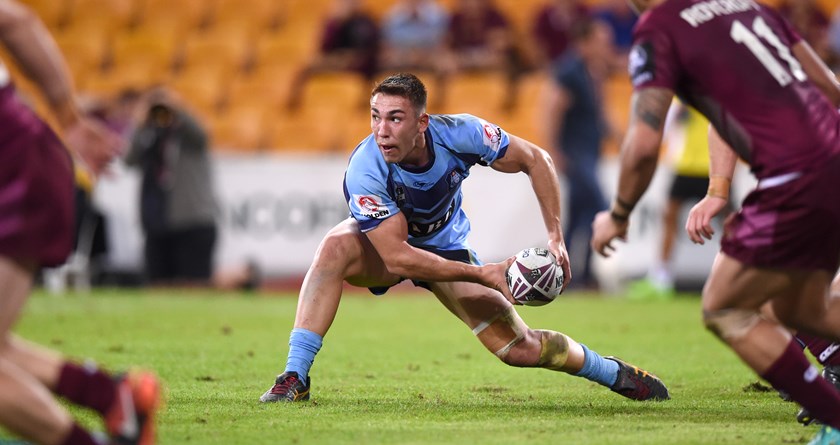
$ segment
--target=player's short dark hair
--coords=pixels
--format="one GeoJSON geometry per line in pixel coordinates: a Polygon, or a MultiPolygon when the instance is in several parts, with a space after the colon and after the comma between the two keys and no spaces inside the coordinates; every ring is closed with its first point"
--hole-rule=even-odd
{"type": "Polygon", "coordinates": [[[390,76],[379,82],[373,89],[371,93],[371,97],[379,93],[407,98],[420,113],[425,110],[427,101],[427,91],[425,86],[419,78],[410,73],[399,73],[390,76]]]}

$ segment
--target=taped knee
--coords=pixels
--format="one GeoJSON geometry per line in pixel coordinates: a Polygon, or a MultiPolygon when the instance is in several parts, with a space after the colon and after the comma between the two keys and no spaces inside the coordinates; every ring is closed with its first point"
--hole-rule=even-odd
{"type": "Polygon", "coordinates": [[[558,371],[562,370],[567,361],[569,352],[569,344],[568,337],[561,333],[553,331],[543,330],[535,330],[536,333],[540,334],[540,340],[541,346],[539,360],[536,366],[558,371]]]}
{"type": "Polygon", "coordinates": [[[756,311],[744,309],[733,309],[735,308],[712,311],[704,311],[703,315],[705,327],[726,342],[739,340],[748,334],[751,329],[760,321],[760,317],[756,311]]]}
{"type": "Polygon", "coordinates": [[[506,363],[516,366],[518,363],[512,363],[511,350],[525,338],[525,333],[516,321],[513,308],[508,308],[491,319],[481,323],[473,329],[473,333],[501,360],[506,363]]]}

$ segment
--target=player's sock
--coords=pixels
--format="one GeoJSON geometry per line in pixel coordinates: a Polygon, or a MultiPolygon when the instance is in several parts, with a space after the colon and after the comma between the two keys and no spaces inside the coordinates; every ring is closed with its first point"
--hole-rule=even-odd
{"type": "Polygon", "coordinates": [[[308,373],[314,361],[316,355],[322,346],[323,338],[318,334],[303,328],[294,328],[291,333],[289,343],[290,347],[285,372],[295,371],[304,382],[308,381],[308,373]]]}
{"type": "Polygon", "coordinates": [[[584,364],[582,368],[576,375],[595,382],[607,387],[611,387],[615,382],[618,376],[619,366],[617,362],[602,357],[597,353],[587,348],[584,344],[580,344],[584,352],[584,364]]]}
{"type": "Polygon", "coordinates": [[[56,387],[54,392],[74,403],[94,409],[101,414],[105,415],[115,400],[116,394],[116,384],[112,377],[99,369],[94,364],[87,364],[83,366],[67,361],[62,367],[56,387]]]}
{"type": "Polygon", "coordinates": [[[836,365],[840,364],[840,354],[836,354],[840,349],[840,344],[831,342],[822,338],[808,334],[802,333],[798,333],[795,338],[799,341],[804,344],[814,357],[816,357],[820,364],[827,365],[836,365]]]}
{"type": "Polygon", "coordinates": [[[82,428],[74,422],[68,435],[60,443],[60,445],[102,445],[94,439],[90,433],[82,428]]]}
{"type": "Polygon", "coordinates": [[[795,340],[791,340],[783,353],[762,376],[777,389],[782,390],[789,394],[793,399],[810,412],[813,417],[835,428],[840,428],[840,395],[834,387],[824,379],[807,359],[795,340]]]}

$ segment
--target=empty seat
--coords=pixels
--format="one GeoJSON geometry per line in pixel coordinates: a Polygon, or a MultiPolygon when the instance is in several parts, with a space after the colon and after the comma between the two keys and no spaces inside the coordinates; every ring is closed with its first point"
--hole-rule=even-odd
{"type": "Polygon", "coordinates": [[[275,0],[215,0],[214,20],[215,26],[222,25],[226,22],[244,22],[249,23],[252,28],[256,28],[260,30],[273,30],[278,28],[280,23],[280,10],[285,6],[283,2],[278,2],[275,0]]]}
{"type": "Polygon", "coordinates": [[[332,72],[315,75],[309,78],[304,87],[302,103],[303,108],[312,107],[317,109],[326,103],[333,108],[343,111],[350,112],[356,110],[369,108],[368,95],[370,90],[368,82],[360,75],[348,72],[332,72]]]}
{"type": "Polygon", "coordinates": [[[317,51],[317,38],[282,33],[275,35],[266,35],[256,41],[253,64],[256,71],[262,67],[277,66],[300,66],[307,62],[317,51]]]}
{"type": "Polygon", "coordinates": [[[266,148],[267,143],[266,138],[266,110],[259,106],[240,105],[230,107],[215,117],[211,130],[214,147],[224,150],[241,151],[256,151],[266,148]]]}
{"type": "Polygon", "coordinates": [[[32,9],[49,28],[54,30],[62,27],[66,24],[70,14],[70,10],[72,6],[72,0],[23,0],[22,2],[32,9]]]}
{"type": "Polygon", "coordinates": [[[288,67],[272,67],[275,69],[263,69],[244,77],[240,76],[232,82],[230,93],[230,104],[234,105],[238,103],[260,103],[267,108],[274,109],[284,107],[288,99],[294,71],[288,67]]]}
{"type": "Polygon", "coordinates": [[[232,72],[242,71],[249,65],[252,58],[251,52],[253,43],[247,34],[214,28],[200,33],[196,32],[187,36],[178,55],[178,66],[186,66],[192,64],[209,65],[220,64],[227,65],[232,72]]]}
{"type": "Polygon", "coordinates": [[[130,23],[135,10],[133,0],[69,0],[70,6],[68,16],[67,24],[72,26],[73,23],[77,21],[84,23],[98,23],[109,26],[112,29],[117,29],[125,27],[130,23]]]}
{"type": "Polygon", "coordinates": [[[108,57],[108,48],[107,35],[103,32],[90,31],[88,32],[81,32],[75,29],[71,32],[65,31],[55,35],[56,41],[73,73],[77,77],[95,75],[99,73],[108,57]]]}
{"type": "Polygon", "coordinates": [[[444,98],[443,113],[470,113],[486,119],[498,121],[500,116],[504,115],[503,104],[508,88],[508,84],[503,73],[494,71],[461,73],[449,77],[439,89],[444,98]]]}
{"type": "Polygon", "coordinates": [[[116,35],[113,41],[111,58],[111,65],[116,68],[128,65],[138,65],[145,66],[152,70],[168,74],[171,70],[175,53],[175,39],[171,36],[140,32],[129,32],[116,35]]]}
{"type": "Polygon", "coordinates": [[[182,71],[167,84],[178,93],[184,100],[204,115],[208,116],[216,114],[228,101],[228,87],[230,80],[229,73],[219,66],[207,66],[191,65],[190,69],[182,71]]]}
{"type": "Polygon", "coordinates": [[[136,0],[135,17],[135,21],[137,25],[141,25],[147,22],[163,22],[173,17],[178,19],[183,25],[185,30],[198,29],[207,26],[212,19],[213,1],[209,0],[136,0]]]}

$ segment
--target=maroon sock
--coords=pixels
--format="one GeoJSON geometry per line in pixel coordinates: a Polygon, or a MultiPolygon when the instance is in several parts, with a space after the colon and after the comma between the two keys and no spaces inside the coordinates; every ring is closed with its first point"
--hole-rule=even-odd
{"type": "Polygon", "coordinates": [[[74,422],[70,432],[60,444],[61,445],[102,445],[92,437],[90,433],[83,429],[77,424],[74,422]]]}
{"type": "Polygon", "coordinates": [[[55,393],[76,404],[94,409],[104,416],[112,405],[116,396],[116,384],[110,376],[94,366],[82,366],[67,361],[61,369],[55,393]]]}
{"type": "Polygon", "coordinates": [[[840,354],[835,353],[840,350],[840,344],[831,342],[822,338],[808,334],[802,333],[798,333],[796,336],[807,348],[811,353],[822,365],[836,365],[840,364],[840,354]]]}
{"type": "Polygon", "coordinates": [[[796,340],[791,340],[783,353],[761,377],[766,380],[779,390],[785,391],[794,400],[809,411],[811,415],[826,424],[836,428],[840,428],[840,392],[824,379],[817,370],[806,358],[796,340]]]}

